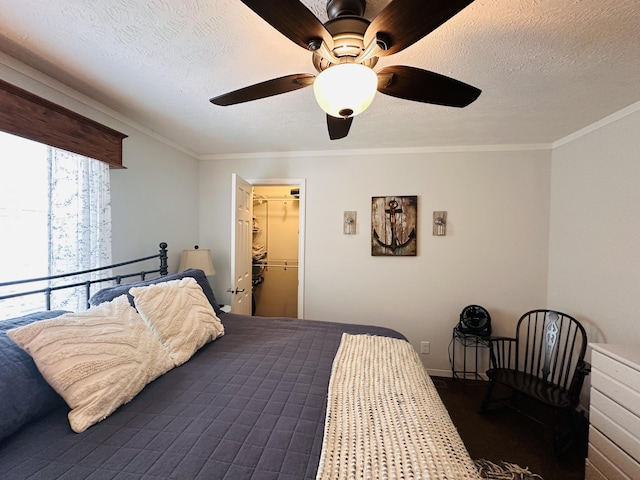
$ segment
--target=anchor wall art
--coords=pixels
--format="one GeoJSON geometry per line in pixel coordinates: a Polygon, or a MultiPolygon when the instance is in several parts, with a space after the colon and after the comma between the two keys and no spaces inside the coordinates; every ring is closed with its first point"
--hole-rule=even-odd
{"type": "Polygon", "coordinates": [[[416,232],[417,220],[417,196],[387,196],[385,197],[372,197],[372,228],[371,251],[372,256],[417,256],[417,236],[416,232]]]}

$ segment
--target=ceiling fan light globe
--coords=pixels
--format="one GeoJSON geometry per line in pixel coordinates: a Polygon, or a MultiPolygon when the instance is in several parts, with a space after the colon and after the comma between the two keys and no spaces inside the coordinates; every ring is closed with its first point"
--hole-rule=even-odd
{"type": "Polygon", "coordinates": [[[378,79],[376,73],[370,68],[361,64],[353,63],[346,63],[333,66],[321,72],[316,78],[313,85],[316,99],[321,108],[328,114],[337,118],[346,118],[360,114],[371,104],[377,90],[378,79]],[[344,115],[349,112],[353,113],[344,115]]]}

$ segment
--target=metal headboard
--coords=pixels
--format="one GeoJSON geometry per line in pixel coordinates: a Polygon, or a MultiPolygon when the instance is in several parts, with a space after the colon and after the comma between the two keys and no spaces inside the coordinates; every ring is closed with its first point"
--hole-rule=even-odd
{"type": "Polygon", "coordinates": [[[20,280],[0,283],[0,289],[11,286],[54,280],[82,275],[112,269],[159,258],[159,267],[158,269],[115,275],[109,277],[94,279],[90,279],[79,282],[41,288],[4,295],[0,295],[0,300],[14,298],[41,293],[45,295],[46,306],[46,310],[51,310],[51,293],[54,291],[84,286],[87,305],[89,307],[89,302],[91,285],[110,281],[114,281],[119,285],[123,279],[138,277],[142,280],[145,280],[146,276],[157,273],[161,276],[167,275],[168,271],[168,266],[167,243],[163,242],[158,245],[160,249],[158,254],[140,258],[107,266],[74,272],[43,277],[20,280]]]}

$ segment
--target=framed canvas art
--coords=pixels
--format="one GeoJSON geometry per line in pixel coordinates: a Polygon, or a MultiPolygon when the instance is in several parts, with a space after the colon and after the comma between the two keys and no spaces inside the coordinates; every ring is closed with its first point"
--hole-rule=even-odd
{"type": "Polygon", "coordinates": [[[417,256],[417,196],[386,196],[384,197],[372,197],[372,227],[371,250],[372,256],[417,256]]]}

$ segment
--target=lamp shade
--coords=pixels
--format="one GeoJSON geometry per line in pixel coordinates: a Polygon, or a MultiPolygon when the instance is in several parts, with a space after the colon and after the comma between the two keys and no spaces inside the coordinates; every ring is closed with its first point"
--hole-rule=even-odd
{"type": "Polygon", "coordinates": [[[204,271],[205,275],[215,275],[215,270],[212,261],[211,253],[209,249],[197,249],[183,250],[179,270],[182,271],[193,268],[194,269],[199,269],[204,271]]]}
{"type": "Polygon", "coordinates": [[[334,117],[341,118],[352,117],[364,111],[372,102],[377,90],[378,79],[376,73],[370,68],[361,64],[353,63],[345,63],[329,67],[321,72],[316,78],[313,85],[316,99],[321,108],[328,114],[334,117]]]}

